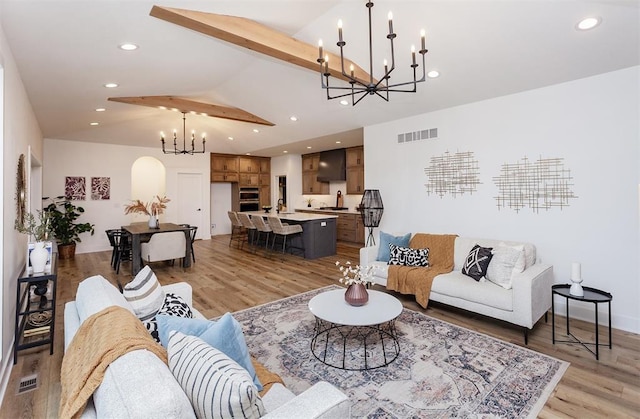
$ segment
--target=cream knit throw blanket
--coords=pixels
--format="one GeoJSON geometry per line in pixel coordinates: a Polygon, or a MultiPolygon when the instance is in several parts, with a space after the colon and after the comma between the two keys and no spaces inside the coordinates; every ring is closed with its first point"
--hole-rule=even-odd
{"type": "Polygon", "coordinates": [[[61,373],[61,397],[59,413],[59,418],[77,418],[82,414],[87,402],[95,390],[101,383],[108,366],[119,357],[130,351],[145,349],[150,351],[159,357],[163,362],[167,363],[167,354],[165,349],[155,342],[140,320],[129,311],[119,306],[110,306],[88,318],[82,323],[65,353],[62,364],[61,373]]]}

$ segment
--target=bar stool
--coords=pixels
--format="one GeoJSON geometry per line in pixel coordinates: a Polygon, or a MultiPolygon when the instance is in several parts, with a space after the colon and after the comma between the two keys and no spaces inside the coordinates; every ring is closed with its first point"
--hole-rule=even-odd
{"type": "MultiPolygon", "coordinates": [[[[284,253],[286,248],[287,237],[297,235],[302,235],[303,230],[302,226],[297,224],[289,225],[283,225],[279,217],[268,216],[267,221],[272,230],[273,233],[272,250],[275,246],[276,237],[280,236],[282,239],[282,253],[284,253]]],[[[304,256],[304,247],[299,247],[303,252],[304,256]]]]}
{"type": "Polygon", "coordinates": [[[244,227],[238,218],[237,213],[233,211],[228,211],[228,216],[231,222],[232,229],[229,243],[229,247],[234,240],[238,241],[239,245],[246,239],[245,231],[244,227]]]}
{"type": "Polygon", "coordinates": [[[237,216],[240,222],[247,232],[247,238],[249,245],[253,245],[257,229],[247,214],[242,212],[237,212],[237,216]]]}
{"type": "Polygon", "coordinates": [[[256,243],[260,242],[261,233],[266,233],[265,242],[265,248],[267,248],[269,240],[269,237],[272,232],[270,226],[265,223],[263,217],[258,215],[251,215],[251,219],[256,228],[257,232],[256,243]]]}

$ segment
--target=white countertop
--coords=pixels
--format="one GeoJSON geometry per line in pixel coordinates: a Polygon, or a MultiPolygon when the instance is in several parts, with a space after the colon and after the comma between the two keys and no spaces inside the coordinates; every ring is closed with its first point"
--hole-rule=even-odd
{"type": "Polygon", "coordinates": [[[300,212],[282,212],[279,214],[277,214],[275,209],[272,209],[268,214],[263,211],[249,211],[243,212],[249,215],[262,216],[262,217],[273,216],[279,217],[280,219],[284,220],[299,221],[297,222],[308,221],[337,218],[339,217],[330,213],[324,214],[316,214],[300,212]]]}
{"type": "Polygon", "coordinates": [[[310,211],[335,214],[355,214],[359,215],[360,213],[361,212],[355,210],[355,209],[342,210],[322,209],[311,207],[307,207],[303,208],[296,208],[295,211],[310,211]]]}

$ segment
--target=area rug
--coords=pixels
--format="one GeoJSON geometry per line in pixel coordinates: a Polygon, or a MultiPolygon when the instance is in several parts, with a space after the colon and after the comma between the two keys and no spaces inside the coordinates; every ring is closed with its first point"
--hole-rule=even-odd
{"type": "Polygon", "coordinates": [[[331,286],[234,313],[232,314],[243,326],[250,352],[269,369],[281,375],[287,387],[297,395],[318,381],[326,381],[341,389],[352,401],[352,417],[359,418],[523,418],[536,417],[568,366],[566,362],[448,323],[405,308],[395,322],[401,350],[398,358],[386,367],[365,371],[347,371],[327,366],[314,357],[310,349],[315,320],[308,308],[308,302],[315,294],[339,287],[331,286]]]}

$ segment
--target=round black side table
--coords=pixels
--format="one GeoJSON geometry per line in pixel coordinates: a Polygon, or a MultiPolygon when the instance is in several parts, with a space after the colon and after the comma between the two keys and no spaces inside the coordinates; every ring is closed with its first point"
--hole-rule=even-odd
{"type": "Polygon", "coordinates": [[[610,293],[589,287],[583,287],[584,292],[584,296],[576,296],[569,293],[571,284],[560,284],[552,286],[552,344],[557,343],[580,344],[590,352],[595,355],[597,361],[599,359],[599,346],[608,344],[599,342],[598,303],[608,303],[608,323],[609,349],[612,349],[611,330],[611,306],[612,296],[610,293]],[[570,333],[569,322],[569,300],[573,300],[594,303],[595,319],[595,342],[584,342],[579,339],[570,333]],[[555,311],[554,296],[559,295],[566,299],[566,323],[567,335],[574,340],[556,340],[555,335],[555,311]],[[595,352],[588,345],[594,346],[595,352]]]}

